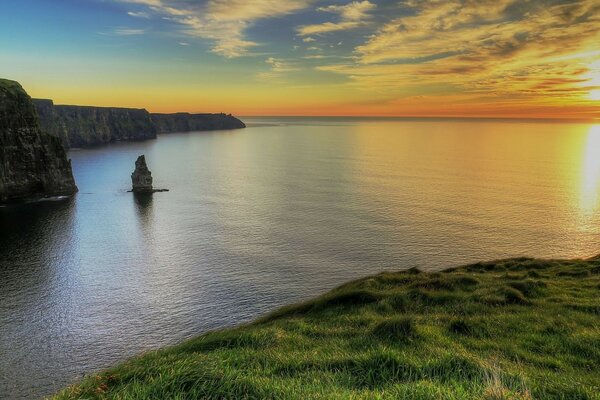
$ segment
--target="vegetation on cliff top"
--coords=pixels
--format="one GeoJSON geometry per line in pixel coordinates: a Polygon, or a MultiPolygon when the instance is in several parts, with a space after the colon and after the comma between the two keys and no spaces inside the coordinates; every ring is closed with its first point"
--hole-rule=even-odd
{"type": "Polygon", "coordinates": [[[438,273],[426,273],[415,270],[382,273],[346,284],[312,301],[283,308],[251,324],[232,329],[209,333],[174,347],[146,354],[83,381],[59,393],[56,399],[242,399],[246,398],[309,399],[600,399],[600,260],[540,260],[522,258],[475,264],[438,273]]]}
{"type": "Polygon", "coordinates": [[[0,86],[4,89],[16,92],[19,91],[23,91],[23,90],[21,86],[18,82],[1,78],[0,79],[0,86]]]}

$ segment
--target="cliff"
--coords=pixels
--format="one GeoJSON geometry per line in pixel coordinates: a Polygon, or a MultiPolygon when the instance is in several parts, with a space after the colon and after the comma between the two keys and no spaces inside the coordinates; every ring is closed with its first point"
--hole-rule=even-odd
{"type": "Polygon", "coordinates": [[[187,132],[194,131],[221,130],[238,129],[246,127],[244,123],[230,114],[196,114],[184,113],[166,114],[152,113],[152,118],[157,127],[159,133],[187,132]]]}
{"type": "Polygon", "coordinates": [[[126,141],[143,140],[156,138],[157,130],[148,112],[143,109],[133,109],[83,106],[55,105],[52,100],[34,99],[34,103],[37,109],[43,129],[52,135],[60,138],[65,147],[86,147],[118,141],[126,141]]]}
{"type": "Polygon", "coordinates": [[[31,99],[24,90],[17,82],[0,79],[0,202],[6,202],[28,198],[74,194],[77,190],[73,177],[70,161],[66,158],[66,153],[59,139],[41,131],[36,111],[31,99]]]}
{"type": "Polygon", "coordinates": [[[151,139],[156,138],[157,133],[165,133],[233,129],[245,128],[245,124],[231,115],[225,114],[191,114],[187,113],[165,114],[151,114],[144,109],[117,108],[63,105],[55,105],[52,100],[42,99],[33,99],[43,130],[60,139],[66,148],[75,147],[88,147],[118,141],[131,141],[151,139]]]}

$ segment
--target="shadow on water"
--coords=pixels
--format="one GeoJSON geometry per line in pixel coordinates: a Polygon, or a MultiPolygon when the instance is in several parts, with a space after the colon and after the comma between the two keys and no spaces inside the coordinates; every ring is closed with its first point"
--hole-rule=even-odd
{"type": "Polygon", "coordinates": [[[132,193],[133,198],[136,211],[140,221],[143,225],[147,225],[151,222],[153,215],[153,193],[132,193]]]}
{"type": "Polygon", "coordinates": [[[70,301],[71,294],[63,288],[73,277],[69,267],[74,257],[73,249],[77,247],[76,220],[75,216],[76,202],[75,198],[61,201],[51,201],[28,204],[13,205],[0,208],[0,294],[0,359],[5,360],[0,365],[0,396],[19,393],[18,397],[31,398],[40,392],[28,392],[27,380],[35,380],[42,389],[47,385],[52,385],[52,380],[41,371],[32,372],[29,366],[35,364],[47,365],[40,352],[44,347],[40,338],[47,337],[47,327],[64,317],[58,311],[59,305],[70,301]]]}
{"type": "MultiPolygon", "coordinates": [[[[72,241],[74,233],[75,199],[66,199],[59,201],[52,201],[15,205],[0,208],[0,259],[0,300],[7,294],[7,288],[10,288],[12,282],[18,281],[20,286],[24,286],[23,279],[29,277],[36,281],[43,279],[50,264],[49,261],[57,254],[52,254],[63,241],[72,241]]],[[[30,287],[36,282],[28,282],[30,287]]]]}
{"type": "MultiPolygon", "coordinates": [[[[51,281],[57,279],[61,276],[60,265],[55,261],[61,258],[68,257],[68,249],[72,247],[64,244],[76,241],[74,216],[75,206],[74,198],[61,201],[17,205],[0,208],[0,271],[0,310],[7,308],[11,310],[11,314],[15,315],[17,310],[21,306],[20,299],[29,296],[29,300],[37,294],[41,296],[47,296],[48,292],[44,293],[51,281]]],[[[2,311],[0,317],[8,315],[2,311]]]]}

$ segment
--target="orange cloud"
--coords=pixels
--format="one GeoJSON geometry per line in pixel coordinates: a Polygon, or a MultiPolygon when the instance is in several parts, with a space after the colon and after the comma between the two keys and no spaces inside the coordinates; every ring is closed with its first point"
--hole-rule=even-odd
{"type": "MultiPolygon", "coordinates": [[[[436,106],[451,112],[456,109],[448,105],[459,93],[467,102],[499,105],[497,110],[482,106],[476,108],[482,112],[516,112],[525,102],[541,112],[536,103],[579,107],[580,109],[598,113],[598,105],[593,103],[588,94],[598,89],[598,68],[593,67],[600,57],[596,50],[600,41],[600,5],[593,0],[549,5],[544,2],[515,3],[507,0],[457,1],[434,1],[410,2],[414,12],[411,16],[397,18],[384,25],[365,43],[356,47],[356,58],[354,62],[317,66],[319,70],[343,74],[351,80],[351,86],[371,91],[375,90],[392,99],[410,98],[419,93],[433,95],[442,102],[436,106]]],[[[434,105],[429,103],[430,113],[436,113],[434,105]]]]}

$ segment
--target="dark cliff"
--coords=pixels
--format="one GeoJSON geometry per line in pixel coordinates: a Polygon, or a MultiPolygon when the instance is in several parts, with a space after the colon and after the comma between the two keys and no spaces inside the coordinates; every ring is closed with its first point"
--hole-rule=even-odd
{"type": "Polygon", "coordinates": [[[147,110],[139,109],[60,105],[54,105],[52,100],[33,99],[38,112],[42,128],[54,136],[60,138],[65,147],[86,147],[118,141],[126,141],[143,140],[156,138],[157,130],[147,110]]]}
{"type": "Polygon", "coordinates": [[[237,118],[227,114],[191,114],[187,113],[165,114],[151,114],[144,109],[113,108],[85,106],[55,105],[52,100],[40,99],[33,99],[37,110],[43,130],[60,139],[66,148],[75,147],[88,147],[118,141],[128,141],[152,139],[156,138],[157,133],[164,133],[234,129],[245,128],[245,124],[237,118]]]}
{"type": "Polygon", "coordinates": [[[153,113],[151,116],[158,129],[158,133],[188,132],[193,131],[221,130],[238,129],[246,127],[244,123],[230,114],[194,114],[186,113],[164,114],[153,113]]]}
{"type": "Polygon", "coordinates": [[[74,194],[77,190],[73,176],[70,162],[60,140],[42,131],[40,127],[36,111],[31,99],[24,90],[17,82],[0,79],[0,202],[6,202],[29,198],[74,194]]]}

